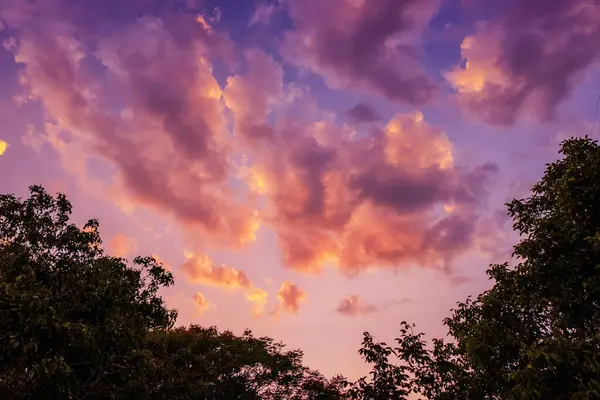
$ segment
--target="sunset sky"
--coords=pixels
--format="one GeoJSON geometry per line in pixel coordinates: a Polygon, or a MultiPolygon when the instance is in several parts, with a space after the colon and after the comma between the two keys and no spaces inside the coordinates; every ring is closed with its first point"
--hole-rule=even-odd
{"type": "Polygon", "coordinates": [[[306,363],[328,375],[342,373],[354,379],[367,371],[357,352],[365,329],[381,340],[392,341],[402,320],[413,322],[430,337],[446,334],[441,322],[455,303],[490,286],[484,271],[490,263],[508,261],[515,239],[504,204],[512,198],[525,196],[548,162],[556,158],[561,139],[590,133],[600,89],[600,0],[126,0],[0,0],[0,192],[27,196],[28,185],[41,184],[51,193],[65,192],[73,204],[75,223],[97,218],[108,254],[131,259],[137,255],[153,255],[174,273],[176,284],[162,293],[169,306],[179,309],[178,324],[214,325],[240,333],[246,328],[304,350],[306,363]]]}

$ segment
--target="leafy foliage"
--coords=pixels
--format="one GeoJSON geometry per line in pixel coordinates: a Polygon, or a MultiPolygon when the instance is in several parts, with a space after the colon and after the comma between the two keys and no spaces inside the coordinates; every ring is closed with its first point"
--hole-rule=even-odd
{"type": "Polygon", "coordinates": [[[40,398],[50,393],[58,393],[79,398],[85,392],[90,398],[102,396],[116,397],[130,386],[141,347],[147,331],[155,329],[167,329],[174,324],[175,313],[165,308],[161,299],[156,295],[159,288],[173,284],[173,278],[150,258],[136,258],[131,269],[121,259],[105,256],[101,249],[97,222],[92,220],[82,229],[69,222],[71,206],[63,195],[53,198],[40,187],[31,187],[31,198],[24,201],[9,195],[0,196],[0,388],[3,398],[40,398]]]}
{"type": "Polygon", "coordinates": [[[160,367],[154,381],[159,383],[151,390],[156,398],[173,399],[207,398],[212,399],[312,399],[335,399],[335,397],[319,397],[331,392],[326,379],[316,373],[302,366],[302,352],[297,350],[285,351],[284,346],[267,337],[256,338],[249,330],[239,337],[229,332],[219,332],[215,327],[205,328],[198,326],[192,326],[151,334],[150,347],[160,367]]]}

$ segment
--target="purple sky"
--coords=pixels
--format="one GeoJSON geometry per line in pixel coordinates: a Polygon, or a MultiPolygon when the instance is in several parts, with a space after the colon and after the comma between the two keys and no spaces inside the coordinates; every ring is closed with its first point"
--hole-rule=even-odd
{"type": "Polygon", "coordinates": [[[215,325],[240,333],[245,327],[305,350],[307,364],[327,374],[344,373],[353,378],[366,372],[357,352],[364,329],[384,340],[393,339],[401,320],[413,321],[431,337],[445,334],[441,321],[456,302],[489,287],[485,272],[489,263],[507,261],[515,239],[503,204],[514,197],[523,197],[556,154],[561,139],[590,132],[600,88],[600,0],[279,0],[103,0],[2,0],[0,10],[0,191],[26,196],[28,185],[42,184],[51,192],[65,192],[74,205],[76,222],[98,217],[107,252],[128,258],[152,253],[173,271],[177,284],[164,293],[169,305],[180,310],[179,324],[215,325]]]}

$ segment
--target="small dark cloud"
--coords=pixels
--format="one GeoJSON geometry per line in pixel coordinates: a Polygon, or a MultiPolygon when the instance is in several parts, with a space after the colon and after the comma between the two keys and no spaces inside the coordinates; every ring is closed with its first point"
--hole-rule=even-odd
{"type": "Polygon", "coordinates": [[[380,116],[374,108],[364,103],[360,102],[352,108],[346,111],[345,114],[352,122],[357,123],[365,123],[374,122],[380,120],[380,116]]]}

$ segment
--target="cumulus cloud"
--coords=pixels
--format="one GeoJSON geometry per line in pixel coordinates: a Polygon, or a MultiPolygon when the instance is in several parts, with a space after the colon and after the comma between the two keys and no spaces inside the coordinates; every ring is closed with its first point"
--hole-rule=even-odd
{"type": "Polygon", "coordinates": [[[244,174],[250,187],[268,200],[267,208],[262,211],[263,219],[276,230],[286,266],[305,272],[319,272],[324,264],[334,263],[346,274],[355,274],[370,266],[397,266],[404,263],[419,263],[423,265],[443,266],[472,245],[478,206],[486,194],[486,187],[497,173],[496,165],[486,164],[468,169],[455,164],[453,146],[442,130],[428,124],[419,112],[398,114],[376,133],[357,135],[353,125],[338,125],[327,118],[314,122],[278,117],[268,99],[282,97],[281,67],[263,58],[260,70],[250,70],[247,76],[273,76],[277,85],[264,85],[264,92],[256,95],[257,105],[245,100],[262,89],[246,77],[231,78],[232,88],[227,86],[224,92],[225,99],[235,115],[235,134],[241,138],[252,162],[244,174]]]}
{"type": "Polygon", "coordinates": [[[277,298],[279,303],[274,313],[276,314],[280,310],[291,313],[296,314],[298,313],[301,303],[306,299],[306,295],[303,291],[299,289],[297,285],[289,281],[282,282],[282,284],[277,294],[277,298]]]}
{"type": "Polygon", "coordinates": [[[420,104],[428,100],[433,94],[433,85],[426,76],[419,63],[418,39],[439,7],[440,0],[385,0],[381,1],[343,0],[315,1],[289,0],[289,11],[296,28],[286,34],[281,51],[289,61],[322,74],[330,87],[366,90],[382,95],[391,100],[412,104],[420,104]]]}
{"type": "Polygon", "coordinates": [[[113,256],[118,257],[125,257],[126,255],[130,255],[137,250],[137,243],[135,239],[126,235],[122,234],[118,234],[113,237],[109,243],[109,250],[113,256]]]}
{"type": "Polygon", "coordinates": [[[240,290],[244,292],[247,300],[253,305],[251,311],[253,316],[258,317],[263,316],[263,311],[268,299],[268,293],[264,290],[253,285],[246,273],[226,265],[215,265],[208,255],[200,254],[195,254],[188,252],[185,254],[186,260],[182,265],[180,269],[189,282],[209,286],[227,289],[240,290]]]}
{"type": "MultiPolygon", "coordinates": [[[[47,0],[39,3],[39,9],[19,0],[8,0],[0,17],[20,32],[14,58],[22,66],[23,83],[33,98],[39,100],[50,118],[45,127],[46,140],[57,150],[67,169],[82,181],[88,181],[88,163],[92,157],[107,162],[115,173],[115,186],[103,191],[120,204],[142,204],[176,218],[183,228],[208,245],[217,244],[237,248],[253,240],[262,221],[275,230],[285,266],[304,272],[318,272],[330,262],[348,276],[370,267],[407,265],[446,266],[457,256],[472,247],[479,206],[497,167],[488,164],[466,169],[455,162],[452,145],[442,130],[428,124],[419,112],[399,114],[386,123],[372,123],[373,132],[359,132],[359,123],[337,124],[334,118],[317,112],[296,118],[279,112],[298,96],[284,83],[282,66],[261,50],[245,50],[244,58],[248,73],[229,77],[223,91],[212,72],[211,59],[231,57],[230,39],[210,27],[211,19],[176,9],[159,0],[138,0],[124,4],[115,0],[95,4],[70,0],[47,0]],[[227,108],[234,113],[234,136],[230,135],[227,108]],[[113,18],[110,11],[118,6],[122,13],[113,18]]],[[[341,11],[332,19],[317,11],[315,20],[308,20],[305,2],[290,1],[290,12],[300,29],[289,33],[287,40],[323,33],[323,46],[340,45],[339,58],[322,58],[320,41],[302,41],[303,60],[314,59],[349,85],[352,81],[375,90],[393,88],[394,100],[422,101],[422,73],[407,79],[404,58],[414,50],[411,44],[399,44],[398,34],[412,43],[437,7],[437,2],[332,0],[314,5],[341,11]],[[374,73],[356,60],[370,58],[374,73]],[[354,37],[365,39],[353,48],[354,37]],[[386,41],[387,48],[375,45],[386,41]]],[[[202,255],[191,255],[183,265],[185,275],[196,282],[238,288],[260,305],[267,294],[256,290],[243,272],[214,264],[202,255]]],[[[362,119],[374,119],[367,109],[363,106],[362,119]]]]}
{"type": "Polygon", "coordinates": [[[186,261],[182,264],[181,269],[190,282],[219,287],[237,289],[241,288],[245,289],[249,289],[253,286],[245,272],[236,269],[225,265],[215,265],[208,255],[199,255],[187,252],[186,255],[186,261]]]}
{"type": "MultiPolygon", "coordinates": [[[[207,30],[197,22],[195,15],[177,12],[165,3],[148,0],[123,3],[110,1],[100,4],[67,0],[48,0],[32,6],[28,2],[9,1],[1,12],[8,24],[19,29],[19,45],[15,52],[15,60],[23,65],[25,85],[41,101],[58,130],[68,132],[68,144],[74,143],[84,151],[63,153],[67,158],[75,154],[85,154],[108,161],[117,171],[116,180],[121,190],[138,202],[169,213],[216,243],[238,246],[253,239],[258,219],[250,204],[236,201],[234,190],[225,184],[230,177],[229,146],[220,88],[213,75],[210,59],[216,57],[229,58],[229,38],[207,30]],[[110,11],[118,5],[120,11],[117,17],[110,11]]],[[[78,164],[84,166],[88,159],[82,158],[78,164]]]]}
{"type": "Polygon", "coordinates": [[[264,309],[267,303],[268,297],[268,293],[264,290],[258,287],[254,287],[246,294],[246,298],[252,305],[251,312],[253,316],[257,318],[262,317],[264,313],[264,309]]]}
{"type": "Polygon", "coordinates": [[[193,297],[193,301],[196,311],[199,316],[205,313],[211,306],[211,304],[205,297],[201,292],[196,292],[193,297]]]}
{"type": "Polygon", "coordinates": [[[574,87],[583,77],[584,72],[597,62],[600,54],[600,6],[596,0],[559,0],[553,1],[537,0],[529,1],[511,0],[506,6],[505,15],[495,20],[479,24],[475,34],[464,39],[461,48],[464,66],[454,68],[446,73],[446,78],[457,91],[460,100],[467,111],[491,124],[500,125],[513,125],[523,114],[547,121],[555,119],[557,108],[569,95],[574,87]]]}
{"type": "Polygon", "coordinates": [[[356,295],[350,295],[342,300],[335,311],[343,315],[350,316],[367,315],[376,312],[378,309],[377,305],[375,304],[365,302],[360,296],[356,295]]]}

